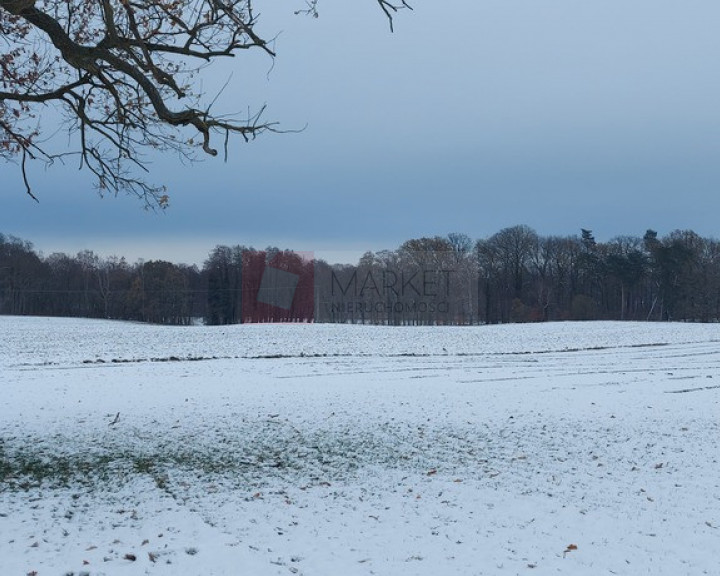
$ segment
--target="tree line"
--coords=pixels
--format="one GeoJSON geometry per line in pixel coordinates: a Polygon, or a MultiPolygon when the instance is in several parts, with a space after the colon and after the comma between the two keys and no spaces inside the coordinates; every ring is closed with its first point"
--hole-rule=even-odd
{"type": "Polygon", "coordinates": [[[601,319],[710,322],[720,320],[720,242],[689,231],[675,231],[663,237],[648,229],[643,236],[620,236],[605,242],[596,241],[591,230],[581,229],[577,236],[542,236],[526,225],[509,227],[479,241],[461,233],[407,240],[396,249],[365,253],[356,264],[332,264],[294,251],[269,248],[262,250],[241,246],[216,246],[201,267],[156,260],[129,263],[122,257],[103,258],[92,252],[39,254],[28,241],[0,234],[0,314],[93,317],[179,325],[201,322],[212,325],[251,322],[341,322],[387,324],[476,324],[601,319]]]}

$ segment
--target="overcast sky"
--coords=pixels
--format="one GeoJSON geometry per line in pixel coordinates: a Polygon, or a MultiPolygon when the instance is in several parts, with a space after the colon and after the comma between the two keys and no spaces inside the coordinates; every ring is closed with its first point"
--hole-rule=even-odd
{"type": "Polygon", "coordinates": [[[99,199],[88,176],[71,167],[32,174],[40,205],[26,197],[16,166],[3,164],[0,188],[0,231],[30,240],[45,253],[93,249],[101,254],[200,263],[215,244],[274,245],[315,252],[336,261],[370,249],[394,248],[408,238],[459,231],[478,239],[515,224],[528,224],[542,234],[572,234],[589,227],[601,241],[622,234],[642,235],[648,227],[665,234],[677,227],[719,237],[720,193],[720,4],[715,0],[478,0],[414,1],[414,11],[398,14],[392,35],[374,0],[320,0],[320,19],[293,16],[294,2],[256,2],[265,36],[277,36],[275,65],[265,56],[243,54],[212,72],[203,85],[213,95],[232,73],[230,84],[217,103],[217,111],[240,112],[267,104],[267,117],[288,129],[308,127],[298,134],[266,135],[247,145],[238,140],[231,144],[229,162],[213,159],[186,167],[170,156],[154,159],[151,181],[168,184],[172,206],[162,214],[144,211],[141,202],[129,197],[99,199]]]}

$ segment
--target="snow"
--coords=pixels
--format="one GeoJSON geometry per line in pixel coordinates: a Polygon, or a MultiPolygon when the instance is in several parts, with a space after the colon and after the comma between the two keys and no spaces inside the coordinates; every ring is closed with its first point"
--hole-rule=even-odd
{"type": "Polygon", "coordinates": [[[255,325],[220,327],[164,327],[96,320],[0,317],[0,574],[177,575],[322,575],[669,574],[718,574],[716,552],[720,547],[720,325],[598,322],[472,327],[382,327],[335,325],[255,325]]]}

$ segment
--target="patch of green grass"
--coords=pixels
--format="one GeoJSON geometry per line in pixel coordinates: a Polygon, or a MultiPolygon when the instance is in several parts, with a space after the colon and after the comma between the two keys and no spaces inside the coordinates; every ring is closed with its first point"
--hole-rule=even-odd
{"type": "Polygon", "coordinates": [[[79,483],[90,485],[100,480],[106,480],[113,474],[112,465],[115,459],[110,454],[49,454],[42,450],[35,450],[27,448],[11,452],[6,449],[0,451],[0,490],[16,487],[27,489],[38,486],[49,485],[56,487],[79,483]]]}
{"type": "Polygon", "coordinates": [[[472,467],[484,452],[476,448],[483,436],[476,430],[416,430],[400,425],[389,424],[372,430],[359,430],[354,428],[302,431],[288,424],[264,421],[249,423],[232,430],[215,430],[205,436],[194,431],[185,435],[152,437],[137,435],[111,436],[84,440],[61,436],[0,438],[0,492],[43,486],[52,487],[86,487],[90,489],[110,489],[133,478],[144,477],[151,479],[158,488],[172,494],[180,477],[212,480],[222,479],[236,485],[259,485],[279,477],[286,479],[322,477],[331,480],[342,480],[353,476],[366,465],[426,470],[436,466],[437,454],[442,454],[446,461],[472,467]]]}
{"type": "Polygon", "coordinates": [[[203,475],[216,475],[230,472],[248,464],[216,451],[194,451],[165,449],[161,452],[147,453],[137,453],[126,449],[89,453],[51,453],[45,448],[26,446],[12,450],[0,446],[0,492],[7,490],[28,489],[42,486],[53,487],[82,486],[95,487],[101,484],[112,485],[134,475],[150,476],[158,487],[164,490],[168,488],[169,479],[167,471],[172,469],[191,470],[203,475]]]}

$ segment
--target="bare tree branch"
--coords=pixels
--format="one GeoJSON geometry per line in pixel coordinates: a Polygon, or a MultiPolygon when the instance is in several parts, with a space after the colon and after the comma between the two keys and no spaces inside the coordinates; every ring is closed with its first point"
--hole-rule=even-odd
{"type": "Polygon", "coordinates": [[[393,17],[395,13],[402,9],[407,9],[412,10],[412,7],[404,0],[400,0],[399,4],[392,3],[387,0],[376,0],[388,19],[390,26],[391,31],[394,31],[393,17]]]}
{"type": "MultiPolygon", "coordinates": [[[[220,117],[200,104],[203,94],[193,93],[193,75],[201,70],[201,64],[256,48],[274,59],[275,53],[255,29],[258,21],[250,0],[0,0],[0,40],[8,46],[0,55],[0,155],[9,161],[18,158],[27,193],[34,199],[27,173],[27,160],[50,162],[75,154],[80,160],[80,167],[94,174],[99,192],[131,192],[144,200],[147,206],[166,206],[168,197],[163,186],[152,186],[145,181],[147,150],[173,150],[188,159],[194,159],[197,148],[214,157],[219,153],[212,143],[216,134],[222,138],[226,158],[229,135],[238,133],[246,142],[267,131],[278,131],[274,123],[263,121],[264,108],[243,118],[220,117]],[[54,153],[40,143],[39,119],[45,106],[61,111],[75,149],[54,153]],[[200,138],[184,136],[186,131],[195,132],[200,138]]],[[[404,1],[376,0],[390,21],[398,10],[411,7],[404,1]]],[[[316,14],[316,0],[309,0],[306,12],[316,14]]]]}

